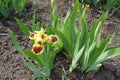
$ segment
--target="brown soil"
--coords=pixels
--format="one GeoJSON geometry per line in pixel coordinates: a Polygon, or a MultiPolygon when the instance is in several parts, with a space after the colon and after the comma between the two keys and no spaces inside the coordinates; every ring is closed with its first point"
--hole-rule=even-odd
{"type": "MultiPolygon", "coordinates": [[[[31,26],[30,21],[32,18],[33,12],[31,8],[32,6],[29,4],[24,11],[22,15],[14,14],[16,13],[11,13],[11,16],[7,19],[2,18],[4,17],[0,17],[0,80],[31,80],[32,74],[33,74],[32,70],[23,65],[24,59],[21,55],[15,48],[12,43],[10,39],[10,37],[7,31],[9,28],[14,32],[21,46],[26,49],[30,49],[29,42],[28,38],[24,35],[18,26],[14,18],[15,17],[16,17],[21,20],[25,23],[31,26]]],[[[96,80],[120,80],[120,57],[117,57],[107,61],[103,63],[103,65],[99,70],[90,72],[91,73],[86,74],[82,74],[80,69],[79,67],[72,72],[74,73],[70,73],[68,70],[70,62],[70,60],[65,57],[62,53],[59,53],[56,57],[54,64],[54,66],[51,73],[51,79],[54,80],[96,80]]],[[[119,9],[110,17],[109,17],[103,25],[103,31],[102,38],[104,38],[108,35],[114,32],[115,34],[115,35],[110,45],[120,45],[120,9],[119,9]]],[[[45,22],[45,24],[51,24],[50,21],[50,6],[49,1],[48,4],[44,1],[46,1],[48,0],[38,0],[39,2],[36,15],[37,17],[36,21],[41,21],[41,19],[42,17],[45,22]]],[[[57,0],[57,3],[59,15],[61,17],[65,17],[66,13],[68,10],[69,9],[71,10],[73,6],[74,2],[74,0],[57,0]]],[[[88,16],[88,22],[90,26],[100,16],[102,12],[101,10],[93,7],[90,7],[89,13],[88,16]]]]}

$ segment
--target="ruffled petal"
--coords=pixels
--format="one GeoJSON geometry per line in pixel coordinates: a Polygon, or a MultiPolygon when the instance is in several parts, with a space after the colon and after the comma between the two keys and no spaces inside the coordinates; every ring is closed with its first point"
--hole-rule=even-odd
{"type": "Polygon", "coordinates": [[[44,50],[44,46],[43,45],[35,44],[34,43],[32,50],[36,55],[42,54],[43,50],[44,50]]]}
{"type": "Polygon", "coordinates": [[[36,31],[32,33],[31,32],[29,37],[31,40],[35,40],[37,36],[37,32],[36,31]]]}
{"type": "Polygon", "coordinates": [[[58,40],[57,36],[53,35],[50,35],[48,38],[48,42],[51,43],[52,43],[56,44],[58,41],[58,40]]]}

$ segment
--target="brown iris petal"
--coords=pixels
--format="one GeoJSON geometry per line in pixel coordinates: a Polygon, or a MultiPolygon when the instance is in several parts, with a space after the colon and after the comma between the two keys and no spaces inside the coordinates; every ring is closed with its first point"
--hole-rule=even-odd
{"type": "Polygon", "coordinates": [[[42,47],[34,46],[33,51],[37,54],[42,52],[43,48],[42,47]]]}
{"type": "Polygon", "coordinates": [[[54,44],[57,40],[57,37],[55,36],[51,36],[51,40],[54,44]]]}
{"type": "Polygon", "coordinates": [[[34,37],[36,33],[36,32],[33,33],[32,34],[31,32],[30,37],[34,37]]]}

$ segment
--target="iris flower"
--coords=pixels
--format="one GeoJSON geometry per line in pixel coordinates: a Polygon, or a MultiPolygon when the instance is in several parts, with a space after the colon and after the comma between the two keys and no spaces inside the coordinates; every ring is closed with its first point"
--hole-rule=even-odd
{"type": "Polygon", "coordinates": [[[55,44],[59,41],[58,40],[57,36],[53,35],[48,36],[45,32],[45,31],[42,27],[40,31],[34,31],[32,34],[31,32],[29,37],[30,39],[35,41],[32,48],[33,53],[37,54],[35,55],[41,54],[44,50],[44,44],[46,43],[50,43],[55,44]]]}

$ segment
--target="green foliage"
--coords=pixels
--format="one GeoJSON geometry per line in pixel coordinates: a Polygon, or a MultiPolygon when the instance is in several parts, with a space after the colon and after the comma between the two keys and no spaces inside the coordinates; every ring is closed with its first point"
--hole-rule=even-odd
{"type": "Polygon", "coordinates": [[[30,57],[26,55],[24,50],[22,48],[17,41],[15,36],[13,32],[9,29],[8,31],[12,41],[15,47],[22,55],[28,62],[24,62],[25,65],[33,69],[34,73],[33,79],[34,78],[41,76],[41,71],[40,73],[38,68],[36,68],[36,67],[29,58],[30,57]],[[39,74],[40,74],[40,75],[39,76],[39,74]]]}
{"type": "Polygon", "coordinates": [[[35,16],[36,10],[34,9],[33,19],[32,20],[32,25],[31,30],[33,33],[36,29],[37,31],[40,30],[40,25],[41,26],[43,27],[43,23],[42,21],[41,25],[40,24],[41,23],[37,21],[36,23],[36,14],[35,16]]]}
{"type": "Polygon", "coordinates": [[[22,11],[25,7],[28,1],[29,0],[0,0],[0,14],[1,14],[6,18],[8,18],[10,14],[11,11],[13,10],[18,13],[21,13],[22,11]]]}
{"type": "Polygon", "coordinates": [[[24,33],[28,36],[30,35],[29,31],[30,33],[30,29],[27,27],[29,26],[27,26],[19,20],[17,18],[16,20],[19,26],[23,32],[24,33]]]}
{"type": "Polygon", "coordinates": [[[55,50],[54,46],[49,45],[51,44],[46,44],[46,49],[45,47],[44,53],[40,54],[41,55],[36,55],[32,52],[27,50],[22,49],[19,45],[12,31],[10,30],[9,29],[9,33],[13,43],[17,50],[21,53],[22,53],[22,54],[28,61],[29,62],[24,62],[25,65],[30,68],[34,71],[34,74],[32,80],[34,80],[39,77],[42,77],[43,80],[49,79],[50,75],[50,72],[52,68],[54,59],[57,52],[57,49],[55,50]],[[34,63],[32,63],[32,62],[29,58],[33,59],[39,66],[39,67],[36,67],[34,63]],[[40,67],[41,69],[38,68],[40,67]]]}
{"type": "Polygon", "coordinates": [[[16,49],[21,53],[22,53],[23,56],[28,59],[28,58],[24,53],[22,49],[19,45],[19,43],[18,43],[14,34],[9,28],[8,31],[10,35],[12,41],[16,49]]]}
{"type": "MultiPolygon", "coordinates": [[[[29,36],[30,34],[30,32],[32,32],[40,30],[41,26],[40,28],[40,23],[38,22],[36,23],[35,10],[34,11],[33,18],[31,22],[32,22],[32,27],[30,28],[22,22],[16,18],[16,21],[19,26],[23,32],[25,34],[27,35],[25,36],[29,36]]],[[[43,24],[42,22],[41,24],[43,24]]]]}
{"type": "Polygon", "coordinates": [[[88,4],[91,4],[98,7],[102,7],[106,10],[108,10],[115,7],[115,6],[119,6],[120,5],[120,1],[118,0],[81,0],[79,1],[84,2],[88,4]]]}
{"type": "MultiPolygon", "coordinates": [[[[50,73],[53,66],[54,59],[56,55],[60,50],[61,52],[61,48],[65,48],[66,52],[65,56],[72,58],[72,60],[69,71],[71,71],[71,72],[78,66],[80,66],[82,71],[85,72],[89,72],[89,71],[98,69],[102,64],[103,61],[107,60],[116,56],[120,55],[120,47],[118,46],[109,48],[108,45],[111,40],[113,36],[114,35],[111,35],[107,37],[102,41],[100,40],[101,36],[101,25],[105,20],[108,16],[108,12],[103,13],[97,21],[92,25],[90,30],[88,30],[88,26],[86,18],[86,14],[88,10],[88,6],[87,4],[83,10],[78,0],[76,0],[76,1],[72,10],[71,15],[69,11],[64,19],[59,19],[59,17],[57,15],[57,8],[55,4],[55,0],[51,0],[52,10],[51,17],[52,15],[52,27],[50,27],[46,26],[46,33],[49,35],[54,34],[52,35],[57,35],[59,39],[57,44],[50,45],[52,44],[48,43],[45,43],[44,50],[42,54],[40,54],[36,55],[35,53],[28,50],[25,50],[20,47],[19,44],[16,39],[15,36],[11,30],[8,30],[12,41],[18,51],[22,53],[22,54],[27,60],[28,61],[23,63],[34,71],[34,72],[32,80],[34,80],[39,77],[41,77],[42,80],[49,80],[50,78],[50,73]],[[77,26],[76,23],[76,19],[79,15],[80,18],[79,23],[80,21],[80,26],[77,26]],[[31,60],[31,59],[35,61],[34,62],[38,64],[38,66],[35,65],[31,60]],[[77,64],[79,63],[80,65],[77,64]]],[[[30,35],[30,32],[34,32],[39,30],[40,28],[40,23],[35,21],[35,14],[34,12],[32,23],[32,27],[30,28],[20,21],[21,20],[16,19],[17,22],[24,34],[25,33],[27,37],[28,36],[30,35]]]]}
{"type": "Polygon", "coordinates": [[[8,6],[11,4],[8,4],[12,1],[10,0],[0,0],[0,12],[6,19],[8,17],[11,11],[11,8],[8,6]]]}
{"type": "MultiPolygon", "coordinates": [[[[75,43],[75,37],[76,37],[74,33],[75,24],[76,20],[78,7],[79,3],[77,1],[75,4],[75,7],[74,7],[69,21],[68,22],[69,11],[64,21],[62,22],[64,23],[60,23],[63,25],[58,25],[58,27],[54,27],[54,25],[52,25],[52,31],[55,32],[55,33],[60,39],[64,44],[63,44],[68,53],[68,54],[65,55],[72,56],[73,56],[74,49],[75,43]],[[71,24],[68,24],[69,23],[71,24]],[[60,27],[61,26],[63,27],[60,27]]],[[[56,13],[58,12],[53,12],[56,13]]],[[[53,20],[55,20],[54,18],[53,20]]],[[[58,22],[57,20],[56,22],[58,22]]]]}
{"type": "Polygon", "coordinates": [[[17,13],[21,13],[22,11],[25,7],[28,2],[28,0],[12,0],[12,4],[14,9],[17,13]]]}
{"type": "Polygon", "coordinates": [[[51,28],[53,32],[57,35],[62,42],[64,48],[66,49],[67,53],[66,55],[72,58],[72,62],[69,70],[72,71],[78,66],[78,63],[80,63],[81,68],[83,72],[86,72],[97,69],[99,67],[102,65],[102,62],[113,57],[120,55],[120,47],[114,47],[109,49],[108,44],[111,40],[113,35],[108,36],[105,40],[101,41],[100,39],[101,35],[101,25],[108,16],[108,12],[103,13],[98,20],[94,23],[89,31],[88,32],[88,27],[86,19],[86,13],[88,9],[88,5],[87,4],[83,10],[82,7],[81,7],[78,0],[76,0],[75,4],[71,13],[70,18],[68,17],[69,15],[69,11],[68,13],[63,21],[59,20],[61,21],[60,24],[57,24],[58,26],[59,28],[53,27],[51,28]],[[80,20],[80,27],[76,26],[76,18],[78,14],[79,12],[80,20]],[[59,26],[63,26],[61,27],[59,27],[59,26]]]}
{"type": "Polygon", "coordinates": [[[33,80],[39,77],[41,77],[45,79],[46,80],[47,78],[48,80],[50,76],[50,72],[52,68],[54,59],[56,54],[56,50],[55,52],[54,47],[50,46],[50,44],[47,44],[45,51],[44,49],[45,52],[39,55],[36,55],[32,52],[27,50],[23,50],[25,54],[26,55],[30,58],[34,60],[34,61],[38,63],[38,64],[41,69],[34,67],[32,67],[36,65],[32,65],[29,63],[26,64],[26,61],[25,63],[26,65],[34,70],[34,74],[33,78],[35,78],[33,80]]]}
{"type": "MultiPolygon", "coordinates": [[[[41,77],[42,80],[46,80],[49,79],[51,70],[53,66],[53,62],[56,55],[56,52],[57,54],[60,50],[60,48],[58,48],[59,46],[60,45],[56,44],[51,45],[50,43],[46,43],[45,45],[44,52],[41,54],[37,55],[32,52],[31,51],[22,49],[22,48],[17,41],[14,34],[11,30],[8,30],[12,41],[17,50],[21,53],[22,53],[23,57],[25,57],[27,60],[27,62],[24,62],[25,65],[33,70],[34,72],[32,80],[34,80],[39,77],[41,77]],[[35,61],[34,62],[38,64],[39,67],[36,66],[31,60],[31,59],[35,61]]],[[[30,28],[20,21],[21,20],[16,19],[17,22],[19,26],[23,32],[25,34],[27,35],[25,36],[29,36],[31,31],[32,32],[33,32],[40,29],[40,27],[39,22],[35,23],[36,22],[35,19],[35,14],[34,12],[32,23],[32,27],[30,28]]],[[[47,29],[46,31],[50,36],[51,32],[50,29],[47,29]]]]}

